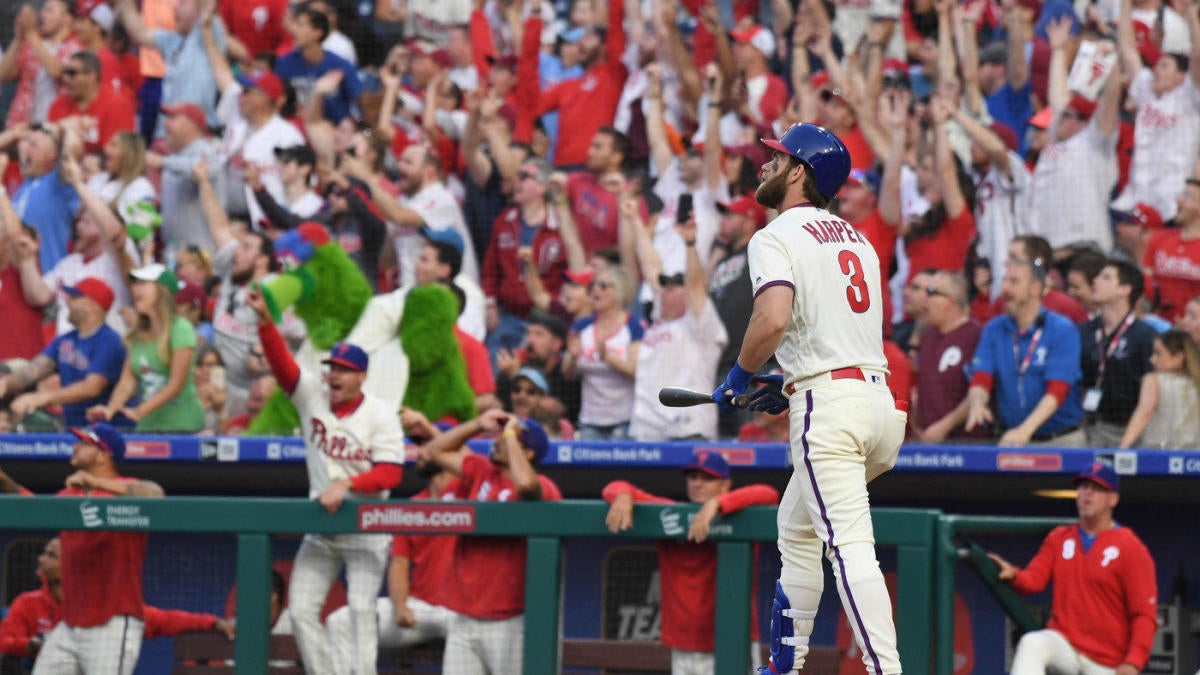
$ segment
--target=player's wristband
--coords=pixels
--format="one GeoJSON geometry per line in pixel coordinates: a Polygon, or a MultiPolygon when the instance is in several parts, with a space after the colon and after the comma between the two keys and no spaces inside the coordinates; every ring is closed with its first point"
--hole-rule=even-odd
{"type": "Polygon", "coordinates": [[[744,391],[748,385],[750,380],[754,373],[743,368],[736,362],[730,371],[727,378],[728,383],[739,392],[744,391]]]}

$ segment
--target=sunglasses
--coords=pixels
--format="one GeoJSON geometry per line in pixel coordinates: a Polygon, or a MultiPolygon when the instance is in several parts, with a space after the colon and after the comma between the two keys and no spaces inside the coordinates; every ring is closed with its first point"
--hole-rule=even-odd
{"type": "Polygon", "coordinates": [[[63,77],[73,77],[84,72],[78,69],[70,68],[64,68],[61,72],[63,77]]]}
{"type": "Polygon", "coordinates": [[[613,286],[610,282],[601,280],[602,281],[595,281],[589,284],[589,288],[611,289],[613,286]]]}
{"type": "Polygon", "coordinates": [[[536,174],[523,170],[521,170],[517,175],[518,180],[522,181],[527,179],[536,178],[536,174]]]}

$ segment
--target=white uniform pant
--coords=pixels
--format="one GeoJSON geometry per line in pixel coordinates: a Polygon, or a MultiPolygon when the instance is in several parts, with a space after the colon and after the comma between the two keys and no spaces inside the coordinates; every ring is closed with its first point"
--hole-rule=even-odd
{"type": "MultiPolygon", "coordinates": [[[[378,647],[403,648],[446,637],[454,612],[443,607],[432,605],[418,598],[409,596],[407,606],[412,612],[417,623],[416,627],[402,627],[396,624],[394,605],[389,597],[376,598],[377,619],[379,630],[378,647]]],[[[338,675],[349,675],[353,642],[351,630],[351,614],[348,606],[340,608],[329,615],[326,620],[326,629],[333,652],[335,671],[338,675]]]]}
{"type": "Polygon", "coordinates": [[[1011,669],[1011,675],[1044,675],[1051,672],[1057,675],[1114,675],[1115,669],[1096,663],[1078,652],[1065,638],[1061,633],[1051,629],[1028,632],[1020,638],[1015,652],[1011,669]]]}
{"type": "Polygon", "coordinates": [[[671,649],[671,675],[713,675],[715,671],[715,658],[713,652],[690,651],[678,649],[671,649]]]}
{"type": "MultiPolygon", "coordinates": [[[[875,555],[867,482],[893,467],[905,432],[907,414],[898,410],[880,372],[877,383],[851,379],[831,380],[827,375],[813,379],[811,388],[798,390],[790,396],[791,449],[794,471],[778,509],[779,548],[782,562],[781,583],[793,609],[816,614],[823,589],[822,551],[829,559],[836,579],[838,591],[868,673],[875,675],[893,675],[901,672],[889,595],[875,555]]],[[[794,625],[796,637],[808,638],[814,621],[796,619],[794,625]]],[[[808,647],[797,646],[795,668],[799,671],[808,647]]]]}
{"type": "Polygon", "coordinates": [[[33,674],[38,675],[131,675],[137,663],[143,638],[144,622],[131,616],[120,615],[99,626],[84,628],[72,628],[62,621],[49,633],[35,663],[33,674]]]}
{"type": "Polygon", "coordinates": [[[354,534],[329,536],[305,535],[295,560],[289,586],[289,607],[295,638],[306,672],[312,675],[328,675],[335,672],[331,651],[326,642],[326,633],[320,621],[320,613],[329,590],[344,565],[347,579],[347,604],[350,617],[351,644],[350,671],[358,675],[375,675],[376,669],[378,633],[375,603],[383,582],[390,543],[390,536],[354,534]]]}
{"type": "Polygon", "coordinates": [[[456,614],[451,621],[447,637],[443,662],[443,675],[508,675],[522,672],[524,634],[524,615],[498,620],[477,619],[456,614]]]}

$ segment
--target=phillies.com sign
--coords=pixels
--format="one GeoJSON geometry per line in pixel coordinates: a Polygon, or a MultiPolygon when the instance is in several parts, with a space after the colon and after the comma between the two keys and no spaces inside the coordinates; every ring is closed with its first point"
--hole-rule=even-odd
{"type": "Polygon", "coordinates": [[[472,532],[475,528],[475,507],[471,505],[459,505],[435,502],[425,504],[411,503],[366,504],[358,506],[358,526],[360,531],[367,532],[465,533],[472,532]]]}

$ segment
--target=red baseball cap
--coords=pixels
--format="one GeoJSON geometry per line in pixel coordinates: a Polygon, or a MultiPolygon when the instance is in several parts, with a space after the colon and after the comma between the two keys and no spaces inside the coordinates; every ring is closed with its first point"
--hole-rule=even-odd
{"type": "Polygon", "coordinates": [[[1077,114],[1084,121],[1089,120],[1096,110],[1097,103],[1079,94],[1074,94],[1069,102],[1067,108],[1077,114]]]}
{"type": "Polygon", "coordinates": [[[179,104],[165,105],[161,106],[161,111],[168,116],[182,115],[194,123],[199,130],[206,131],[208,128],[207,118],[203,109],[198,105],[194,103],[177,103],[179,104]]]}
{"type": "Polygon", "coordinates": [[[246,90],[259,89],[269,97],[272,102],[277,103],[283,100],[285,96],[284,86],[279,77],[269,70],[265,70],[255,75],[249,75],[243,74],[238,76],[237,80],[246,90]]]}
{"type": "Polygon", "coordinates": [[[94,277],[87,277],[72,286],[64,286],[63,291],[72,297],[86,297],[97,303],[103,310],[108,311],[112,306],[114,299],[114,294],[111,288],[103,281],[94,277]]]}
{"type": "Polygon", "coordinates": [[[716,206],[719,212],[724,214],[729,213],[741,215],[751,219],[757,227],[762,227],[766,221],[766,213],[764,208],[752,197],[743,195],[738,197],[731,201],[726,203],[718,202],[716,206]]]}
{"type": "Polygon", "coordinates": [[[592,269],[583,269],[585,270],[564,271],[563,275],[566,282],[581,286],[589,286],[594,277],[595,273],[592,269]]]}
{"type": "Polygon", "coordinates": [[[203,288],[197,284],[191,281],[184,280],[180,282],[180,288],[175,296],[175,303],[178,305],[192,305],[203,310],[207,303],[207,296],[203,288]]]}
{"type": "Polygon", "coordinates": [[[1009,150],[1016,151],[1019,146],[1019,141],[1015,132],[1007,125],[1001,122],[994,121],[989,128],[998,136],[1009,150]]]}
{"type": "Polygon", "coordinates": [[[1053,111],[1049,106],[1045,106],[1038,112],[1029,118],[1028,123],[1032,126],[1041,129],[1047,129],[1051,124],[1053,117],[1053,111]]]}
{"type": "Polygon", "coordinates": [[[1166,226],[1159,210],[1147,203],[1143,202],[1139,202],[1129,211],[1118,214],[1117,222],[1130,222],[1143,228],[1151,230],[1161,229],[1166,226]]]}

